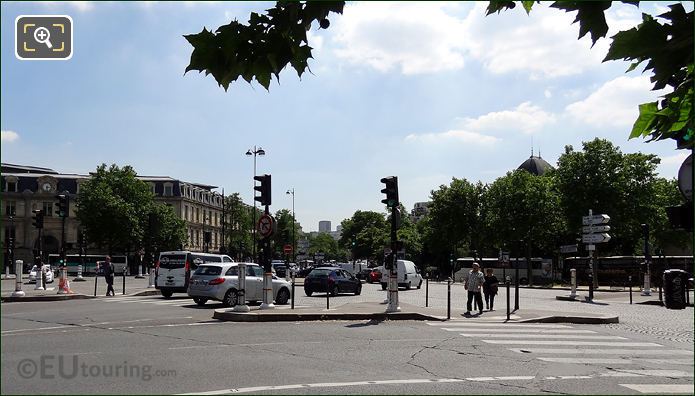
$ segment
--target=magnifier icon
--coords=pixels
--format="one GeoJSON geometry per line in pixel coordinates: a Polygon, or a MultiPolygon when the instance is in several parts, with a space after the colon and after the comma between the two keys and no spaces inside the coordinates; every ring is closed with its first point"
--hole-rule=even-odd
{"type": "Polygon", "coordinates": [[[47,28],[43,27],[38,27],[34,32],[34,36],[35,40],[39,43],[46,44],[49,49],[53,47],[50,41],[50,32],[47,28]]]}

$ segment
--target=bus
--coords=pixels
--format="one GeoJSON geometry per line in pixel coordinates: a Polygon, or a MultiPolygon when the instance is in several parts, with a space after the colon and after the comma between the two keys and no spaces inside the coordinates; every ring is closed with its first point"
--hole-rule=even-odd
{"type": "MultiPolygon", "coordinates": [[[[68,254],[66,257],[68,274],[77,274],[77,266],[81,264],[81,257],[84,258],[83,275],[91,274],[90,275],[96,274],[97,262],[105,261],[106,255],[85,255],[81,256],[77,254],[68,254]]],[[[116,274],[123,274],[124,271],[128,273],[128,258],[124,255],[111,255],[111,261],[114,266],[114,270],[116,274]]],[[[49,263],[53,268],[57,268],[60,257],[60,254],[49,254],[49,263]]]]}
{"type": "MultiPolygon", "coordinates": [[[[481,258],[475,259],[471,257],[457,258],[453,278],[455,282],[462,282],[472,268],[472,262],[478,262],[483,272],[488,268],[492,268],[496,277],[503,283],[507,275],[510,277],[510,281],[514,284],[516,280],[516,270],[518,267],[519,279],[519,284],[529,284],[528,267],[526,262],[526,258],[510,258],[510,262],[507,264],[502,263],[498,258],[481,258]]],[[[535,257],[531,259],[531,274],[534,285],[546,285],[560,279],[560,274],[553,264],[553,259],[535,257]]]]}
{"type": "MultiPolygon", "coordinates": [[[[596,265],[596,276],[599,284],[613,287],[638,286],[643,284],[646,267],[644,256],[608,256],[593,258],[596,265]]],[[[661,285],[663,271],[667,269],[680,269],[693,274],[694,265],[693,256],[652,256],[650,264],[650,282],[652,286],[661,285]]],[[[572,257],[563,259],[561,271],[563,280],[569,284],[571,276],[570,269],[576,269],[577,284],[587,284],[590,266],[588,257],[572,257]]]]}

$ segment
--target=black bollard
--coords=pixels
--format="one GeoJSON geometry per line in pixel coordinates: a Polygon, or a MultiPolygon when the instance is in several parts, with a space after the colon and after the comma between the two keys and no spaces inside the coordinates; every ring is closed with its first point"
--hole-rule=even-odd
{"type": "Polygon", "coordinates": [[[326,309],[329,310],[329,305],[330,307],[329,301],[330,297],[329,289],[329,285],[328,281],[329,277],[327,277],[326,284],[326,309]]]}
{"type": "Polygon", "coordinates": [[[593,274],[589,274],[589,301],[593,301],[593,290],[594,292],[593,285],[593,274]]]}
{"type": "Polygon", "coordinates": [[[123,286],[123,290],[122,294],[125,295],[126,293],[126,276],[125,267],[123,270],[123,286]]]}
{"type": "Polygon", "coordinates": [[[94,291],[94,297],[98,296],[97,295],[97,284],[98,276],[95,270],[95,274],[94,291]]]}
{"type": "Polygon", "coordinates": [[[662,293],[662,287],[660,284],[658,289],[659,293],[659,301],[663,302],[662,293]]]}
{"type": "Polygon", "coordinates": [[[632,276],[629,276],[628,278],[629,286],[629,290],[630,304],[633,304],[632,291],[632,276]]]}
{"type": "Polygon", "coordinates": [[[516,274],[515,285],[515,298],[514,311],[515,311],[519,310],[519,283],[518,270],[516,274]]]}
{"type": "Polygon", "coordinates": [[[506,294],[507,312],[507,321],[511,320],[510,319],[510,281],[507,279],[505,283],[506,283],[506,294]]]}
{"type": "Polygon", "coordinates": [[[295,278],[296,277],[292,276],[291,289],[291,309],[294,309],[295,301],[294,302],[295,290],[295,278]]]}
{"type": "Polygon", "coordinates": [[[447,320],[449,320],[451,316],[451,278],[448,278],[447,281],[447,320]]]}
{"type": "Polygon", "coordinates": [[[426,302],[425,306],[428,307],[428,285],[429,277],[428,277],[425,279],[426,283],[426,302]]]}

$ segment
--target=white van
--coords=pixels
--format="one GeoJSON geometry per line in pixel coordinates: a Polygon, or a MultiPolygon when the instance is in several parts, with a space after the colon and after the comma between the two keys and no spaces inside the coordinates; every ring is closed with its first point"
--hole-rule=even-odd
{"type": "MultiPolygon", "coordinates": [[[[418,268],[412,261],[402,260],[397,260],[397,277],[398,287],[405,287],[407,291],[413,286],[420,289],[424,278],[421,276],[418,268]]],[[[388,270],[383,270],[381,282],[382,290],[386,290],[390,271],[388,270]]]]}
{"type": "Polygon", "coordinates": [[[188,288],[191,273],[195,271],[200,264],[207,263],[228,263],[235,262],[227,255],[201,253],[186,251],[169,251],[160,253],[159,258],[155,265],[155,287],[159,290],[165,298],[170,298],[173,293],[186,293],[188,288]]]}

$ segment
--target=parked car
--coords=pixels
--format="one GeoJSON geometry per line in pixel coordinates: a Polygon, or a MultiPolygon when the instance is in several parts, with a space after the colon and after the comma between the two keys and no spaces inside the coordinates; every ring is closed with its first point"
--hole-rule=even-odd
{"type": "Polygon", "coordinates": [[[369,274],[367,278],[367,282],[370,283],[380,283],[381,281],[383,270],[383,266],[378,266],[380,267],[373,268],[369,274]]]}
{"type": "MultiPolygon", "coordinates": [[[[237,305],[238,301],[237,292],[239,288],[238,279],[238,263],[221,263],[217,264],[200,264],[190,278],[187,293],[199,305],[203,305],[209,300],[217,300],[229,307],[237,305]]],[[[251,263],[246,263],[246,273],[245,300],[251,302],[263,301],[263,268],[257,264],[251,263]]],[[[286,305],[290,298],[290,283],[277,277],[273,277],[272,286],[275,303],[279,305],[286,305]]]]}
{"type": "MultiPolygon", "coordinates": [[[[404,287],[407,291],[414,285],[419,290],[423,281],[422,275],[421,277],[419,270],[412,261],[404,260],[397,260],[397,277],[398,287],[404,287]]],[[[382,290],[386,290],[389,274],[387,270],[382,275],[381,282],[382,290]]]]}
{"type": "Polygon", "coordinates": [[[304,278],[316,267],[311,266],[298,270],[297,277],[304,278]]]}
{"type": "Polygon", "coordinates": [[[338,294],[348,292],[359,296],[362,286],[361,281],[349,272],[339,268],[333,267],[317,267],[312,270],[304,280],[304,288],[306,296],[310,296],[315,292],[328,292],[334,296],[338,294]]]}
{"type": "MultiPolygon", "coordinates": [[[[54,274],[49,264],[43,264],[42,269],[46,274],[46,283],[50,283],[54,282],[54,274]]],[[[33,265],[29,273],[29,283],[36,283],[37,279],[37,265],[33,265]]],[[[38,275],[40,277],[40,271],[38,275]]]]}
{"type": "Polygon", "coordinates": [[[287,268],[284,262],[272,262],[271,264],[274,274],[278,276],[278,277],[285,278],[287,273],[287,268]]]}
{"type": "Polygon", "coordinates": [[[369,275],[372,271],[372,269],[368,268],[366,268],[361,270],[356,274],[355,275],[356,277],[361,280],[367,280],[369,276],[369,275]]]}
{"type": "Polygon", "coordinates": [[[201,253],[186,251],[167,251],[160,253],[159,258],[155,264],[155,286],[165,298],[170,298],[173,293],[186,293],[188,288],[191,274],[196,270],[199,265],[206,263],[232,263],[233,261],[230,256],[217,254],[201,253]]]}

